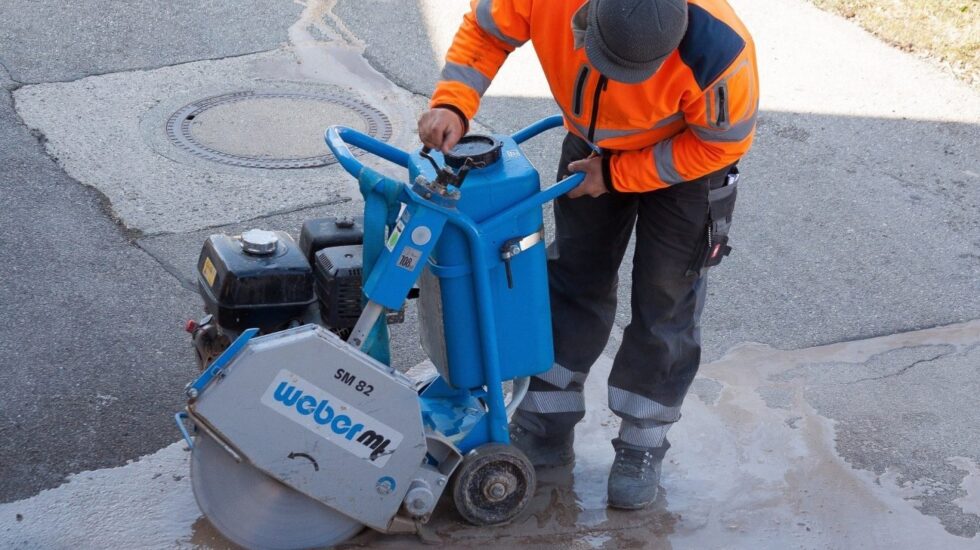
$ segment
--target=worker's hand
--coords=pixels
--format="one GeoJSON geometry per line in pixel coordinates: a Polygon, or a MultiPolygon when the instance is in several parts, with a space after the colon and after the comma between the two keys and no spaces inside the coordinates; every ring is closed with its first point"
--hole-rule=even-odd
{"type": "Polygon", "coordinates": [[[418,131],[420,139],[425,146],[440,150],[444,153],[448,152],[459,140],[463,136],[464,126],[460,116],[451,110],[443,108],[433,108],[421,116],[418,123],[418,131]]]}
{"type": "Polygon", "coordinates": [[[584,172],[586,175],[584,181],[577,187],[568,193],[567,196],[572,199],[584,196],[597,197],[609,192],[604,182],[602,170],[602,158],[598,156],[593,156],[588,158],[570,163],[568,166],[569,171],[574,172],[584,172]]]}

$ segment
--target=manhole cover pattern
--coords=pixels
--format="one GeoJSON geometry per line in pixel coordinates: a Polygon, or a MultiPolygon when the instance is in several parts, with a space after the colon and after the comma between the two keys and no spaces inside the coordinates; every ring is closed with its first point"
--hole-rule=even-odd
{"type": "MultiPolygon", "coordinates": [[[[272,158],[251,156],[222,151],[201,142],[193,135],[192,126],[195,119],[209,109],[234,103],[255,100],[297,100],[325,102],[348,110],[363,119],[365,133],[383,141],[391,139],[392,127],[386,115],[372,106],[357,99],[337,94],[294,92],[270,92],[242,91],[198,100],[181,108],[168,119],[166,129],[170,141],[189,153],[213,161],[241,167],[273,169],[293,169],[319,167],[338,162],[328,149],[321,155],[286,158],[272,158]]],[[[361,150],[351,147],[355,155],[364,154],[361,150]]]]}

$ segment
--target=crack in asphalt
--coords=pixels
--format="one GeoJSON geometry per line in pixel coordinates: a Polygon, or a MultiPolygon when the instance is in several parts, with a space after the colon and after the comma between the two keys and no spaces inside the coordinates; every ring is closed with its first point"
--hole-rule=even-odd
{"type": "Polygon", "coordinates": [[[181,286],[187,290],[199,295],[199,292],[196,283],[190,279],[186,278],[182,276],[179,269],[173,264],[162,257],[156,254],[151,250],[145,247],[138,241],[133,243],[136,247],[155,261],[167,273],[176,279],[181,286]]]}
{"type": "MultiPolygon", "coordinates": [[[[943,322],[931,324],[922,324],[890,330],[874,331],[853,335],[855,336],[840,339],[820,340],[805,345],[803,348],[828,346],[830,345],[869,340],[900,334],[918,332],[928,330],[936,329],[955,324],[966,323],[976,321],[980,319],[966,318],[960,318],[947,322],[943,322]]],[[[758,343],[769,345],[774,345],[769,342],[760,340],[758,343]]]]}
{"type": "Polygon", "coordinates": [[[28,126],[21,117],[17,108],[17,96],[11,93],[11,105],[18,124],[24,128],[36,141],[44,156],[48,158],[68,180],[93,192],[97,197],[102,213],[108,217],[119,230],[124,238],[132,244],[137,239],[143,236],[140,230],[126,226],[119,216],[115,215],[110,198],[97,187],[85,183],[71,176],[61,162],[60,158],[50,152],[47,146],[48,140],[44,132],[39,129],[28,126]]]}
{"type": "Polygon", "coordinates": [[[206,57],[178,62],[127,68],[123,69],[88,73],[77,77],[61,80],[28,81],[26,82],[16,81],[20,86],[56,84],[65,84],[77,82],[88,78],[102,76],[158,70],[173,67],[178,67],[195,63],[229,60],[249,56],[276,52],[284,49],[282,46],[274,48],[257,50],[217,57],[206,57]]]}
{"type": "Polygon", "coordinates": [[[874,381],[901,376],[902,374],[919,365],[935,361],[958,353],[955,349],[954,351],[943,353],[930,358],[922,359],[916,361],[894,372],[874,377],[869,377],[863,378],[846,383],[845,385],[851,385],[868,381],[874,381]]]}
{"type": "Polygon", "coordinates": [[[4,61],[0,58],[0,80],[7,80],[14,85],[10,86],[6,85],[3,87],[10,92],[16,91],[25,84],[13,77],[9,69],[4,61]]]}

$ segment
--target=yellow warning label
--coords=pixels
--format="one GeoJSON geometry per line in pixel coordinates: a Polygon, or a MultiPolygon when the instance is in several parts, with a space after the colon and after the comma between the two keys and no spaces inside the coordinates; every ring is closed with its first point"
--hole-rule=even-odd
{"type": "Polygon", "coordinates": [[[216,276],[216,270],[214,266],[209,257],[206,257],[201,270],[202,274],[207,282],[209,286],[213,286],[216,276]]]}

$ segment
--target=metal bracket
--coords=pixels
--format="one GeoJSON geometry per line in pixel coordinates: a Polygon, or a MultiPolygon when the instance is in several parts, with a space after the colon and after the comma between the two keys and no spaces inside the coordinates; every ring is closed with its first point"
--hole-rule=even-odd
{"type": "Polygon", "coordinates": [[[175,412],[174,418],[178,428],[183,438],[187,444],[190,450],[194,450],[194,444],[184,422],[188,417],[188,413],[184,411],[175,412]]]}
{"type": "Polygon", "coordinates": [[[504,244],[501,248],[500,256],[505,265],[506,277],[507,275],[508,288],[513,289],[513,278],[510,264],[510,260],[514,257],[540,243],[544,241],[544,227],[542,226],[539,230],[529,235],[508,240],[504,244]]]}
{"type": "Polygon", "coordinates": [[[211,364],[194,382],[188,384],[185,389],[185,393],[190,400],[195,400],[215,377],[221,374],[221,372],[230,361],[236,355],[243,349],[250,339],[258,333],[259,328],[251,328],[246,330],[216,359],[211,364]]]}

